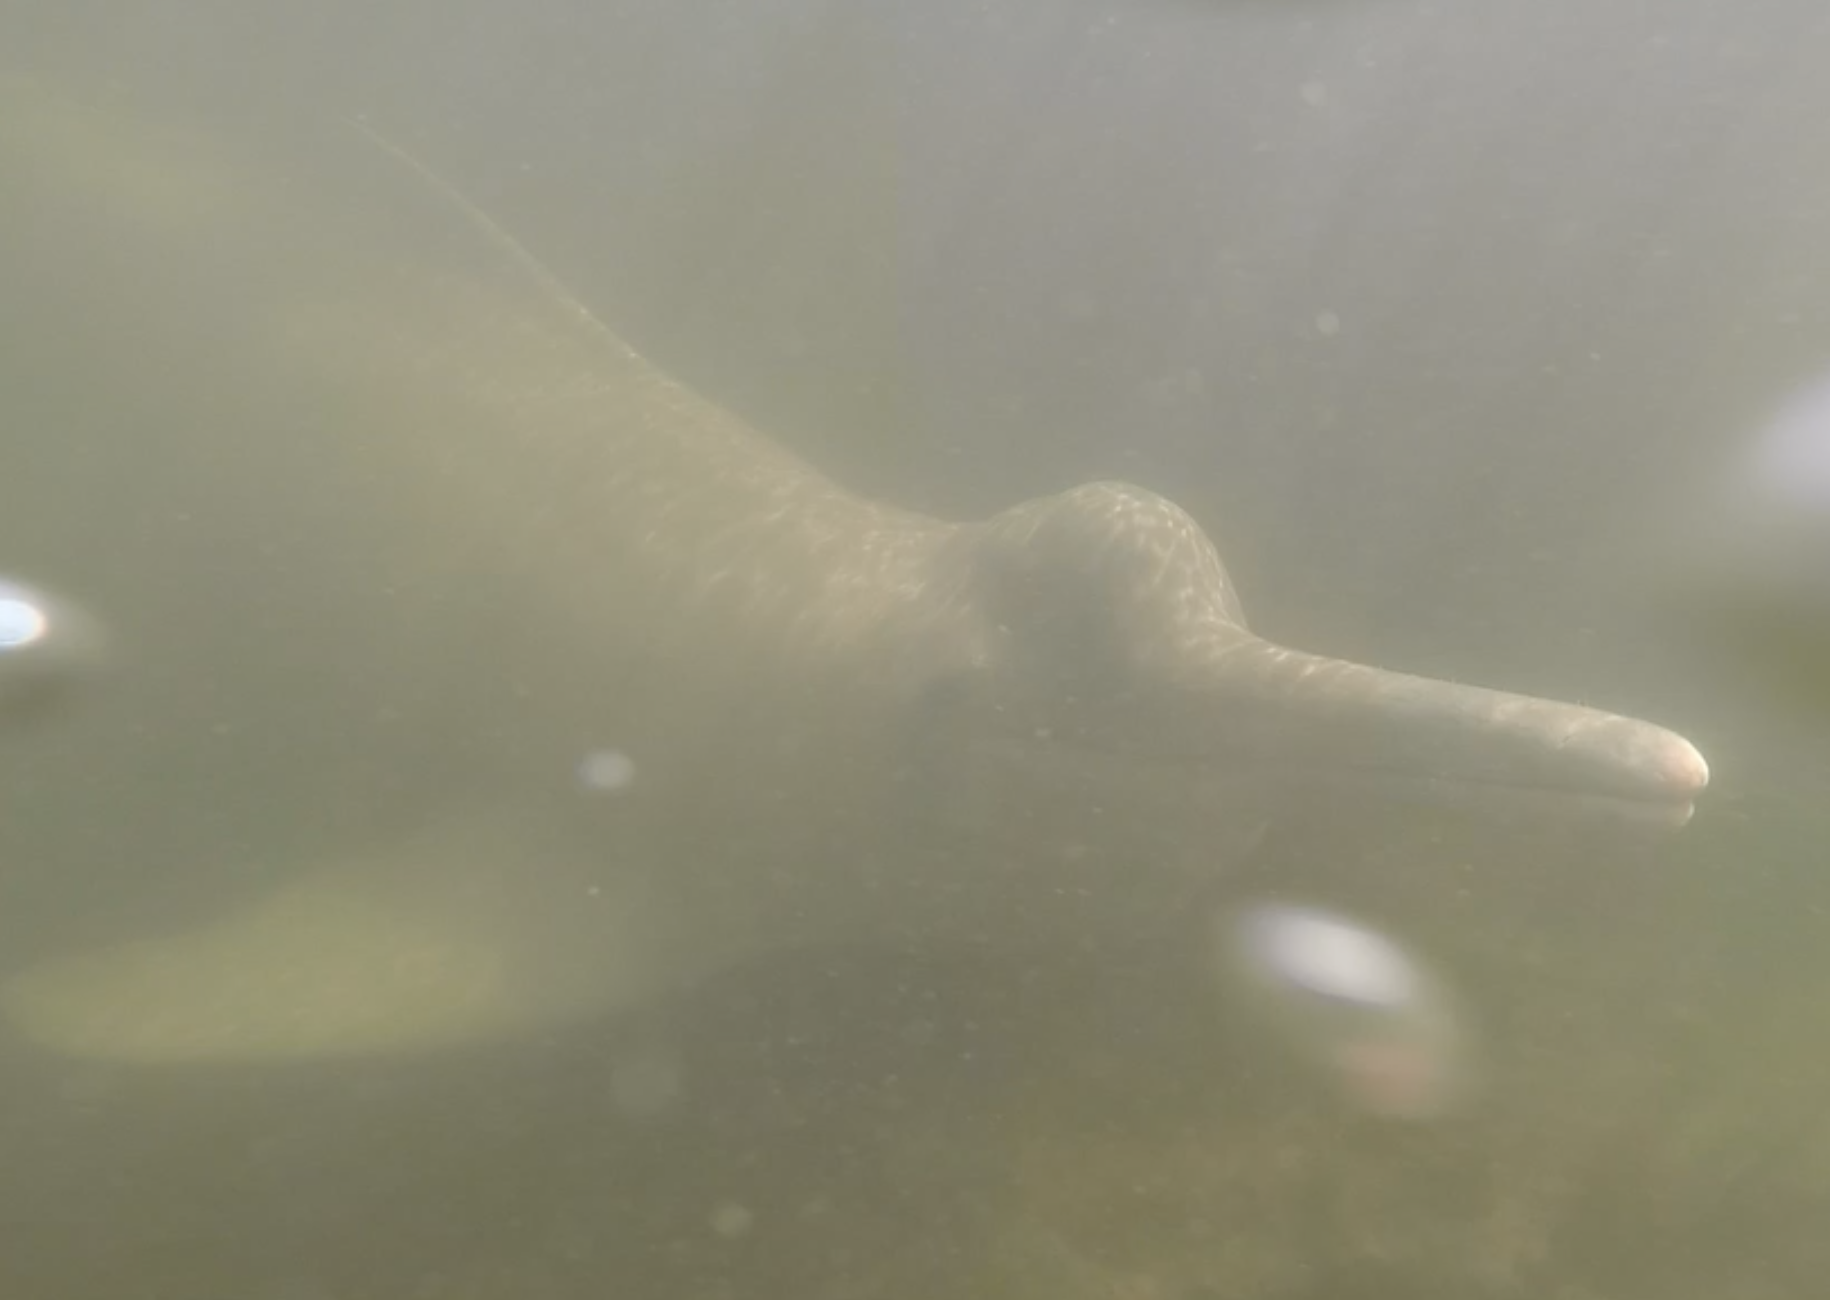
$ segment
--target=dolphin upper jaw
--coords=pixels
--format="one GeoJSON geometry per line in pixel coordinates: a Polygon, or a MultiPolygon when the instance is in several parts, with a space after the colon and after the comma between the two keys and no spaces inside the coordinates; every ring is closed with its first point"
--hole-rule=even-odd
{"type": "MultiPolygon", "coordinates": [[[[1401,673],[1281,647],[1252,633],[1217,552],[1197,524],[1174,504],[1132,484],[1098,483],[1019,505],[950,539],[933,557],[941,625],[951,636],[947,671],[933,675],[915,713],[929,755],[954,764],[950,781],[973,785],[979,823],[1002,805],[1077,819],[1063,810],[1097,805],[1114,841],[1152,826],[1189,823],[1174,810],[1189,803],[1209,810],[1208,826],[1263,806],[1269,791],[1299,787],[1451,805],[1539,810],[1682,825],[1708,781],[1708,766],[1689,741],[1660,726],[1586,707],[1401,673]]],[[[1035,812],[1021,819],[1032,828],[1045,818],[1035,812]]]]}
{"type": "Polygon", "coordinates": [[[1209,681],[1182,690],[1182,714],[1200,718],[1204,699],[1210,713],[1252,723],[1266,758],[1332,769],[1370,779],[1407,780],[1445,787],[1480,787],[1630,807],[1664,809],[1685,814],[1709,781],[1708,766],[1690,741],[1655,724],[1579,705],[1400,673],[1300,652],[1261,642],[1247,650],[1232,649],[1216,660],[1209,681]]]}

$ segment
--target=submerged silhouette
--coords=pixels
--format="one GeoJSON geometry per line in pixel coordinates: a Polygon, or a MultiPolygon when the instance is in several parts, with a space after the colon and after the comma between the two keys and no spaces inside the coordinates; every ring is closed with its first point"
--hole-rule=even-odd
{"type": "Polygon", "coordinates": [[[1281,648],[1251,634],[1217,552],[1191,516],[1146,489],[1101,482],[1016,506],[982,523],[950,523],[856,496],[643,360],[461,198],[348,124],[240,123],[239,136],[149,117],[115,93],[86,96],[0,81],[0,256],[8,261],[8,390],[34,443],[0,481],[0,551],[95,597],[122,650],[111,697],[32,757],[44,797],[10,818],[0,850],[39,878],[159,875],[222,886],[204,915],[93,918],[92,890],[40,929],[70,935],[6,973],[0,1007],[16,1029],[55,1051],[137,1062],[257,1060],[444,1046],[638,1004],[769,949],[846,939],[1002,943],[1112,932],[1198,940],[1189,914],[1296,798],[1381,789],[1604,806],[1682,823],[1708,772],[1690,744],[1658,726],[1582,707],[1419,678],[1281,648]],[[614,788],[573,779],[583,756],[616,753],[614,788]]]}

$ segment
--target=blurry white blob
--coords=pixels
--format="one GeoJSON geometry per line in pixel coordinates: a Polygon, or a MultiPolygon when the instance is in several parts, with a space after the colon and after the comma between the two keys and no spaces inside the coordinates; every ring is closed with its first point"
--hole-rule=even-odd
{"type": "Polygon", "coordinates": [[[1718,474],[1709,492],[1719,528],[1706,534],[1713,558],[1737,582],[1799,590],[1799,584],[1818,592],[1830,591],[1830,436],[1830,381],[1818,381],[1791,395],[1748,441],[1733,449],[1725,472],[1718,474]]]}
{"type": "Polygon", "coordinates": [[[18,651],[43,641],[49,632],[50,624],[44,601],[37,594],[0,578],[0,653],[18,651]]]}
{"type": "Polygon", "coordinates": [[[0,578],[0,714],[12,719],[62,696],[67,689],[98,667],[102,659],[102,638],[94,619],[71,603],[46,591],[14,580],[0,578]]]}
{"type": "Polygon", "coordinates": [[[1707,636],[1703,643],[1734,652],[1744,676],[1802,699],[1820,700],[1830,693],[1830,380],[1820,379],[1793,391],[1769,416],[1750,412],[1751,433],[1724,446],[1721,458],[1702,466],[1691,508],[1673,513],[1680,523],[1676,545],[1663,547],[1658,579],[1707,636]]]}
{"type": "Polygon", "coordinates": [[[576,773],[579,784],[588,791],[599,793],[614,793],[627,788],[634,780],[636,769],[633,759],[620,751],[605,749],[590,752],[580,760],[576,773]]]}
{"type": "Polygon", "coordinates": [[[1221,948],[1229,987],[1261,1025],[1310,1065],[1324,1070],[1349,1104],[1373,1114],[1402,1119],[1429,1119],[1445,1113],[1467,1092],[1467,1028],[1445,985],[1406,950],[1376,931],[1349,918],[1313,907],[1269,902],[1223,919],[1221,948]]]}
{"type": "Polygon", "coordinates": [[[1776,504],[1792,504],[1820,513],[1830,508],[1830,381],[1820,380],[1791,395],[1753,441],[1746,463],[1746,484],[1760,499],[1776,504]]]}

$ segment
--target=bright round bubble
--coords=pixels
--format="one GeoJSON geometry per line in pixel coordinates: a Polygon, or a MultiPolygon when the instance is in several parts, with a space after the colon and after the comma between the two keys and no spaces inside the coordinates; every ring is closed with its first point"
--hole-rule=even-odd
{"type": "Polygon", "coordinates": [[[1372,1005],[1399,1006],[1415,996],[1417,981],[1411,962],[1395,945],[1381,935],[1341,918],[1311,909],[1289,906],[1268,906],[1255,911],[1245,920],[1251,952],[1267,971],[1329,998],[1372,1005]]]}
{"type": "Polygon", "coordinates": [[[42,641],[50,630],[49,621],[40,603],[34,598],[18,589],[0,583],[0,651],[21,649],[42,641]]]}
{"type": "Polygon", "coordinates": [[[1467,1023],[1448,987],[1399,943],[1369,926],[1317,907],[1267,902],[1246,909],[1221,928],[1227,993],[1240,999],[1258,1030],[1325,1078],[1348,1104],[1360,1111],[1395,1119],[1424,1120],[1444,1114],[1468,1094],[1471,1044],[1467,1023]]]}

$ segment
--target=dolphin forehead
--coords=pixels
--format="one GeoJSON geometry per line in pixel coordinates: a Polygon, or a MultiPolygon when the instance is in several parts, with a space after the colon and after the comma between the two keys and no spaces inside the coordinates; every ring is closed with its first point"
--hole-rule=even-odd
{"type": "Polygon", "coordinates": [[[1188,765],[1263,764],[1447,783],[1469,783],[1684,806],[1708,785],[1708,765],[1689,740],[1657,724],[1587,706],[1413,675],[1278,646],[1252,633],[1220,555],[1193,517],[1160,496],[1129,484],[1095,483],[1015,507],[983,525],[973,538],[977,598],[997,632],[1003,676],[993,691],[994,717],[1009,739],[1035,738],[1056,745],[1188,765]]]}

